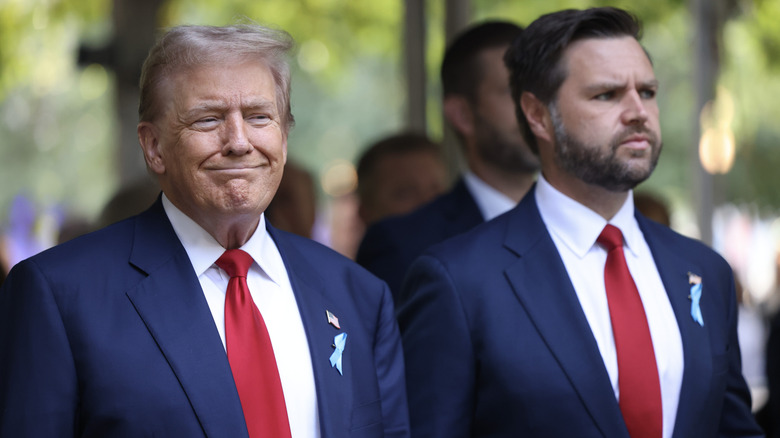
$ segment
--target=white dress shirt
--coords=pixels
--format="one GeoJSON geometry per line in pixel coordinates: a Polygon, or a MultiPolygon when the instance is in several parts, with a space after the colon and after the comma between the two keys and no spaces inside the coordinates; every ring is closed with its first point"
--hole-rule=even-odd
{"type": "Polygon", "coordinates": [[[518,204],[509,197],[484,182],[471,171],[466,171],[463,176],[464,182],[475,201],[485,221],[488,221],[511,209],[518,204]]]}
{"type": "MultiPolygon", "coordinates": [[[[262,215],[256,231],[241,249],[251,255],[254,261],[249,270],[247,280],[251,295],[265,322],[273,348],[283,390],[291,431],[293,438],[319,438],[320,434],[316,389],[310,352],[302,321],[286,269],[278,249],[265,227],[264,215],[262,215]]],[[[164,209],[178,237],[186,251],[197,275],[224,347],[225,343],[225,298],[229,277],[226,272],[216,266],[215,261],[226,251],[211,235],[178,209],[163,195],[162,200],[164,209]]]]}
{"type": "MultiPolygon", "coordinates": [[[[597,213],[563,194],[553,187],[540,174],[535,190],[536,201],[542,218],[562,259],[598,346],[611,381],[615,396],[619,399],[617,359],[604,281],[604,270],[607,252],[596,240],[608,222],[597,213]]],[[[634,216],[633,193],[629,193],[627,200],[618,212],[609,222],[621,230],[624,237],[626,262],[639,292],[648,322],[655,354],[661,387],[663,415],[663,438],[672,437],[677,411],[684,364],[682,342],[675,316],[652,255],[634,216]]]]}

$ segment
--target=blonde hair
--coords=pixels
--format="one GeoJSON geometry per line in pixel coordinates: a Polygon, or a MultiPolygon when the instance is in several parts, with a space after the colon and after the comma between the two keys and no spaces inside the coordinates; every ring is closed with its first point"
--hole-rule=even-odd
{"type": "Polygon", "coordinates": [[[276,85],[276,93],[277,107],[285,134],[289,132],[294,123],[290,102],[290,68],[287,58],[294,45],[293,39],[287,32],[254,24],[238,24],[224,27],[208,26],[179,26],[168,29],[150,50],[142,68],[140,84],[139,121],[151,121],[159,115],[160,108],[159,95],[159,86],[166,79],[177,72],[189,68],[210,64],[225,64],[250,60],[263,61],[270,69],[276,85]]]}

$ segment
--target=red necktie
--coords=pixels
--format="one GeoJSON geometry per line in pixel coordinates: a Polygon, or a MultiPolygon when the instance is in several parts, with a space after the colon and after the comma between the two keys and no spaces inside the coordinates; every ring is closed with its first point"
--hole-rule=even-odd
{"type": "Polygon", "coordinates": [[[653,345],[642,302],[637,289],[626,264],[623,248],[623,236],[619,229],[608,223],[597,240],[608,252],[604,273],[606,290],[618,362],[619,405],[631,438],[661,438],[663,421],[660,385],[653,345]]]}
{"type": "Polygon", "coordinates": [[[234,379],[239,395],[248,431],[251,438],[279,437],[283,438],[291,436],[284,396],[272,346],[264,321],[250,294],[246,279],[247,272],[254,259],[243,250],[233,249],[225,252],[215,263],[230,275],[226,294],[225,311],[225,333],[227,354],[234,379]]]}

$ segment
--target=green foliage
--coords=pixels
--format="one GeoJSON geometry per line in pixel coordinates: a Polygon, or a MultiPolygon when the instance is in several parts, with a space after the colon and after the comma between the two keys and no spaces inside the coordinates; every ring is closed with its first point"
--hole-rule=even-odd
{"type": "MultiPolygon", "coordinates": [[[[101,46],[111,37],[111,3],[107,0],[0,0],[0,139],[0,218],[12,195],[25,190],[40,202],[66,202],[85,215],[94,215],[117,184],[115,171],[116,125],[111,72],[75,65],[79,45],[101,46]]],[[[405,126],[405,87],[403,73],[403,0],[167,0],[158,15],[159,25],[196,24],[222,25],[245,19],[285,29],[298,41],[293,61],[293,110],[298,122],[290,137],[290,156],[318,175],[334,160],[354,161],[364,147],[377,138],[405,126]]],[[[733,172],[719,179],[721,200],[753,202],[780,208],[772,177],[780,161],[778,148],[780,108],[775,103],[780,92],[780,2],[775,0],[725,1],[728,5],[729,19],[724,29],[721,85],[729,90],[735,101],[734,131],[737,139],[737,154],[733,172]]],[[[688,0],[637,1],[633,0],[472,0],[473,19],[506,18],[527,26],[538,15],[560,9],[608,5],[628,8],[645,22],[644,44],[652,54],[661,86],[659,96],[665,148],[657,172],[644,186],[682,205],[691,203],[698,135],[695,131],[694,24],[688,0]]],[[[428,83],[427,108],[429,131],[436,138],[442,133],[438,71],[444,49],[444,0],[420,0],[426,2],[428,30],[426,35],[428,83]]]]}
{"type": "Polygon", "coordinates": [[[112,158],[114,145],[111,140],[114,130],[112,101],[110,93],[110,80],[102,69],[91,69],[85,77],[76,64],[76,52],[82,36],[101,34],[108,20],[110,3],[104,0],[37,1],[7,0],[0,3],[0,139],[0,213],[4,213],[12,197],[19,193],[27,194],[42,207],[65,201],[79,216],[88,217],[95,214],[101,200],[106,197],[115,184],[112,158]]]}
{"type": "Polygon", "coordinates": [[[216,25],[225,25],[247,18],[260,24],[281,28],[290,33],[297,42],[299,50],[305,48],[307,43],[317,41],[327,54],[327,67],[315,72],[313,78],[326,87],[339,80],[345,69],[349,70],[358,58],[381,56],[395,61],[399,60],[402,34],[397,30],[401,24],[402,2],[394,0],[385,0],[368,2],[343,0],[265,0],[261,1],[239,0],[224,0],[219,2],[208,0],[170,0],[165,9],[162,24],[166,26],[186,23],[216,25]]]}
{"type": "Polygon", "coordinates": [[[762,51],[766,57],[768,66],[776,72],[780,69],[780,3],[776,0],[754,0],[753,7],[748,9],[745,15],[750,18],[752,24],[749,28],[753,38],[760,43],[762,51]]]}
{"type": "Polygon", "coordinates": [[[780,132],[773,123],[766,121],[759,128],[753,141],[741,145],[740,155],[731,172],[722,179],[723,193],[726,198],[734,203],[760,206],[764,208],[770,207],[775,211],[780,205],[780,193],[777,189],[777,181],[774,177],[780,167],[780,155],[777,151],[777,146],[780,142],[780,132]]]}
{"type": "Polygon", "coordinates": [[[731,21],[725,28],[723,70],[719,83],[733,95],[735,103],[735,117],[733,125],[737,141],[737,155],[733,171],[724,177],[724,195],[727,200],[743,203],[753,203],[774,208],[780,207],[780,194],[774,177],[780,165],[780,150],[776,147],[780,139],[780,127],[776,122],[780,117],[780,108],[777,104],[777,98],[780,94],[780,52],[772,48],[772,44],[780,44],[780,5],[776,2],[757,2],[753,9],[731,21]]]}
{"type": "Polygon", "coordinates": [[[41,93],[48,93],[56,80],[55,75],[60,69],[72,67],[73,55],[80,33],[89,27],[107,19],[110,5],[106,0],[31,1],[19,0],[6,0],[0,3],[0,101],[15,87],[31,86],[41,93]]]}

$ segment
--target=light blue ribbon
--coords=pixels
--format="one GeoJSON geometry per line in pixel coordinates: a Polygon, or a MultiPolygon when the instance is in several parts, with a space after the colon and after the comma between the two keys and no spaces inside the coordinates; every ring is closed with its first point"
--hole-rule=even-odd
{"type": "Polygon", "coordinates": [[[340,333],[334,337],[334,342],[335,350],[330,357],[330,362],[332,366],[336,368],[341,375],[343,375],[342,364],[342,356],[345,346],[347,335],[346,333],[340,333]]]}
{"type": "Polygon", "coordinates": [[[700,301],[702,293],[702,284],[698,283],[691,286],[690,295],[692,301],[691,308],[691,315],[694,321],[696,321],[699,325],[703,327],[704,323],[702,313],[700,307],[700,301]]]}

